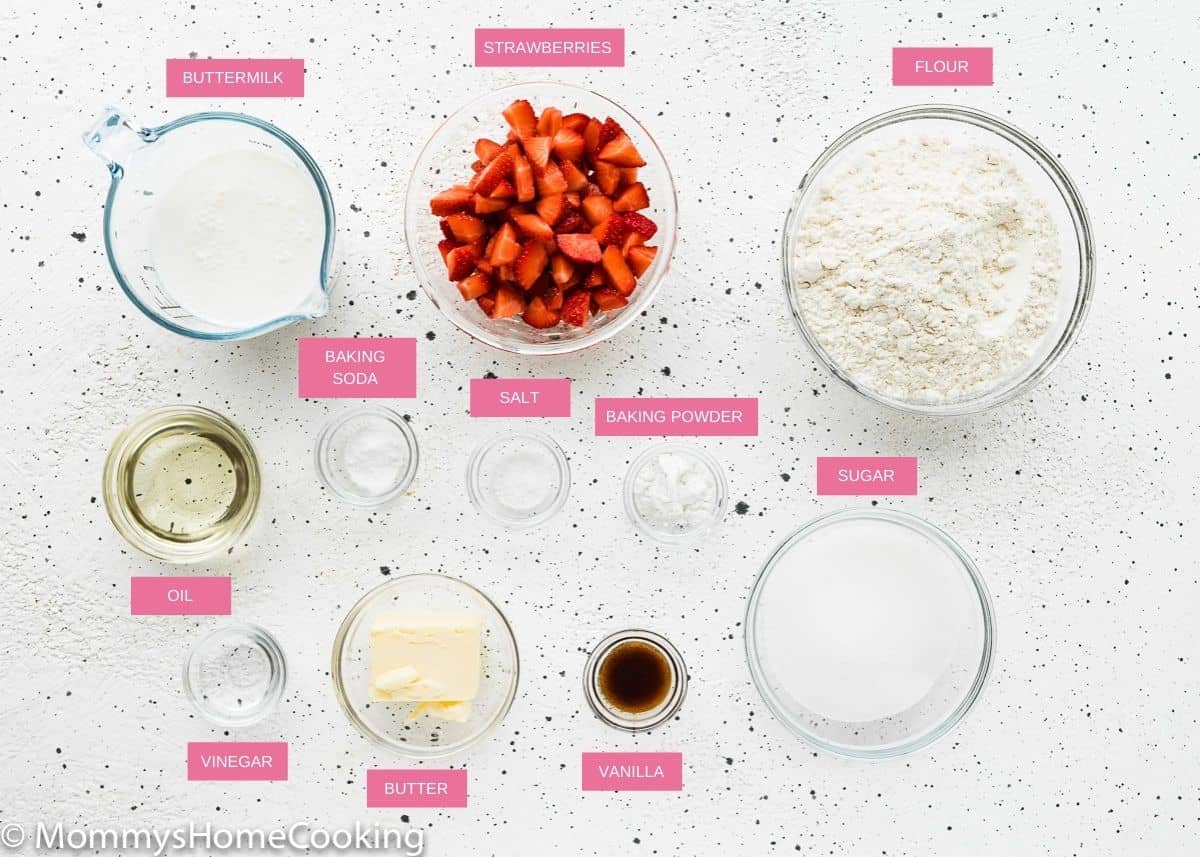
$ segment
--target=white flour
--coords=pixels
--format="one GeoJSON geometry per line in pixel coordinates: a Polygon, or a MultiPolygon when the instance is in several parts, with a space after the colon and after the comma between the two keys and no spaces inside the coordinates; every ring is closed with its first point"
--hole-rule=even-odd
{"type": "Polygon", "coordinates": [[[834,362],[863,386],[900,401],[935,402],[977,394],[997,385],[1033,357],[1056,317],[1062,257],[1055,225],[1044,203],[1006,158],[982,147],[954,143],[945,139],[903,139],[864,152],[830,180],[802,217],[795,246],[796,290],[805,321],[834,362]]]}

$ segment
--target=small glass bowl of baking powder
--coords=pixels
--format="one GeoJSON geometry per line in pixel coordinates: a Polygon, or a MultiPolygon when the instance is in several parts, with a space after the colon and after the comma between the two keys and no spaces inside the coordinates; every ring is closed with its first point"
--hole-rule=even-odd
{"type": "Polygon", "coordinates": [[[685,443],[671,441],[653,445],[640,454],[630,466],[624,484],[623,496],[626,512],[639,531],[653,540],[670,545],[684,545],[700,540],[723,519],[728,507],[728,486],[723,468],[713,456],[703,450],[685,443]]]}
{"type": "MultiPolygon", "coordinates": [[[[920,414],[949,415],[976,413],[1006,402],[1030,390],[1055,367],[1078,335],[1092,298],[1095,274],[1095,246],[1091,222],[1078,189],[1055,156],[1031,136],[1003,120],[974,109],[950,105],[920,105],[891,110],[852,127],[831,143],[804,175],[786,218],[782,246],[783,281],[793,320],[813,355],[838,379],[863,396],[897,410],[920,414]],[[827,196],[836,180],[861,169],[879,153],[894,150],[904,141],[927,140],[957,146],[982,148],[1011,164],[1020,179],[1043,205],[1055,228],[1060,267],[1048,324],[1022,360],[994,377],[977,383],[969,377],[947,379],[960,391],[946,396],[917,386],[921,392],[906,396],[876,379],[865,377],[833,356],[853,338],[849,329],[819,334],[820,325],[830,323],[829,318],[807,317],[804,295],[809,257],[798,252],[807,219],[827,196]]],[[[846,276],[870,274],[881,261],[864,251],[860,258],[833,259],[831,271],[847,269],[846,276]]],[[[901,195],[913,196],[913,176],[896,176],[896,184],[876,189],[882,200],[894,202],[901,195]]],[[[942,240],[947,264],[964,263],[952,236],[931,236],[930,245],[942,240]]],[[[923,353],[904,362],[916,365],[915,372],[938,369],[943,363],[923,353]]],[[[890,295],[873,303],[870,295],[863,295],[855,317],[867,318],[866,311],[888,303],[890,295]]],[[[1033,263],[1013,252],[1012,273],[1020,272],[1033,263]]],[[[882,251],[884,258],[896,253],[895,247],[882,251]]],[[[840,294],[854,294],[854,290],[842,289],[840,294]]],[[[909,353],[899,348],[896,353],[904,357],[909,353]]],[[[818,253],[821,268],[828,267],[818,253]]],[[[995,369],[983,360],[983,368],[995,369]]]]}
{"type": "Polygon", "coordinates": [[[382,506],[396,499],[411,487],[418,465],[418,448],[415,435],[404,416],[389,408],[372,404],[354,408],[333,417],[323,428],[318,436],[315,451],[315,464],[322,483],[336,496],[353,505],[366,508],[382,506]]]}

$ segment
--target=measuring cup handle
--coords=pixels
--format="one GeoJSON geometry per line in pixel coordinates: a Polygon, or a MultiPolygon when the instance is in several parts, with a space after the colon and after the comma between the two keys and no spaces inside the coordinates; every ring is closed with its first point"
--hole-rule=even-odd
{"type": "Polygon", "coordinates": [[[148,129],[137,129],[119,107],[107,107],[92,125],[82,136],[84,143],[108,165],[109,170],[115,174],[123,173],[123,164],[133,152],[152,141],[152,132],[148,129]]]}

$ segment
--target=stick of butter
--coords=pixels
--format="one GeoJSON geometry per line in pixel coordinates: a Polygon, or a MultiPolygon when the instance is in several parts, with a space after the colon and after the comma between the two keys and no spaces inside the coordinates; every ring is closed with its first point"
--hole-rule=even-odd
{"type": "Polygon", "coordinates": [[[379,614],[371,626],[370,683],[369,694],[371,699],[385,701],[459,703],[469,701],[477,695],[481,671],[481,649],[482,615],[468,611],[450,610],[432,610],[379,614]]]}

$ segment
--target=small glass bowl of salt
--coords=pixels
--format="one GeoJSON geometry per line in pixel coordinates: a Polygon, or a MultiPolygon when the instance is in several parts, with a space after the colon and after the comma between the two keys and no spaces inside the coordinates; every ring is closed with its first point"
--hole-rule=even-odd
{"type": "Polygon", "coordinates": [[[698,541],[723,519],[728,507],[728,488],[723,468],[717,460],[704,450],[679,442],[663,442],[646,449],[630,466],[624,485],[624,502],[627,513],[640,532],[662,544],[681,545],[698,541]]]}
{"type": "Polygon", "coordinates": [[[389,408],[374,404],[357,407],[336,416],[325,425],[318,436],[315,451],[316,468],[324,485],[340,499],[359,507],[377,507],[389,503],[404,493],[411,486],[418,464],[418,448],[414,433],[403,416],[389,408]]]}

